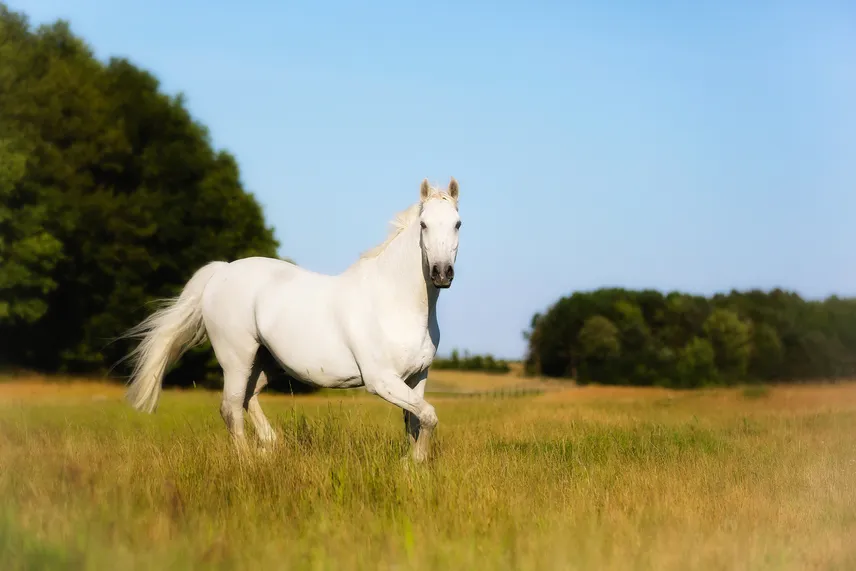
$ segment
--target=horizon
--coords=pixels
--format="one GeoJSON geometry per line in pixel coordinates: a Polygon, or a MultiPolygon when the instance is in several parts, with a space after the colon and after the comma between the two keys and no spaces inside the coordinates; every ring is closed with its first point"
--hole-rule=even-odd
{"type": "Polygon", "coordinates": [[[392,16],[375,4],[360,9],[340,3],[295,8],[254,1],[238,12],[222,3],[131,2],[105,8],[87,0],[7,2],[10,9],[25,13],[34,27],[64,18],[100,59],[124,56],[159,79],[164,93],[184,93],[191,116],[209,129],[214,145],[236,156],[245,188],[257,197],[280,242],[280,254],[313,271],[337,274],[385,238],[391,217],[417,200],[420,181],[426,177],[443,189],[452,175],[460,182],[462,225],[456,284],[441,296],[438,315],[443,336],[438,356],[456,349],[516,361],[525,355],[524,333],[533,315],[573,292],[615,287],[699,295],[780,288],[812,300],[856,295],[856,237],[852,216],[856,209],[856,72],[849,61],[856,50],[856,7],[830,1],[808,7],[789,2],[665,8],[663,2],[641,8],[622,2],[624,20],[601,6],[496,5],[492,18],[473,7],[392,5],[392,16]]]}

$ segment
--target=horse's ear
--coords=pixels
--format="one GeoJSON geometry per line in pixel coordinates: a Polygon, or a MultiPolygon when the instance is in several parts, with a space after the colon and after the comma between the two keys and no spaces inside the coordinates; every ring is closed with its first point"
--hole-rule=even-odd
{"type": "Polygon", "coordinates": [[[449,195],[457,202],[459,195],[459,190],[458,183],[454,177],[451,177],[451,180],[449,184],[448,191],[449,195]]]}
{"type": "Polygon", "coordinates": [[[429,196],[430,192],[430,187],[427,177],[422,182],[420,188],[420,197],[423,202],[427,200],[429,196]]]}

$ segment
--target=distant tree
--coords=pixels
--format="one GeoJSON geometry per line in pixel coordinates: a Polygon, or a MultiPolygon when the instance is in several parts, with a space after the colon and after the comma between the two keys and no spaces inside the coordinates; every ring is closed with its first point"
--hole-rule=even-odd
{"type": "Polygon", "coordinates": [[[715,309],[705,321],[703,327],[704,334],[714,349],[716,368],[725,379],[735,382],[746,377],[752,348],[751,343],[751,331],[750,324],[742,320],[736,312],[726,309],[715,309]]]}
{"type": "Polygon", "coordinates": [[[644,385],[649,385],[653,383],[656,377],[653,360],[656,358],[657,348],[641,307],[631,295],[626,298],[620,299],[614,304],[615,322],[620,334],[620,365],[616,373],[623,379],[633,384],[644,385]]]}
{"type": "Polygon", "coordinates": [[[451,353],[450,363],[449,361],[450,368],[457,369],[460,365],[460,358],[459,353],[457,349],[453,349],[451,353]]]}
{"type": "Polygon", "coordinates": [[[752,337],[752,348],[749,366],[749,373],[752,378],[762,380],[771,380],[780,378],[783,359],[783,346],[778,334],[772,326],[765,323],[760,323],[753,326],[752,337]]]}
{"type": "Polygon", "coordinates": [[[45,315],[48,309],[48,294],[58,286],[51,273],[62,255],[62,245],[53,235],[44,229],[47,215],[47,208],[38,201],[38,196],[28,195],[21,191],[20,183],[26,171],[26,154],[15,149],[11,140],[0,136],[0,268],[0,331],[10,335],[15,326],[32,324],[45,315]]]}
{"type": "Polygon", "coordinates": [[[530,321],[529,329],[523,332],[523,336],[529,346],[524,361],[524,372],[528,375],[540,374],[542,367],[540,361],[540,347],[539,322],[542,317],[540,313],[535,313],[530,321]]]}
{"type": "Polygon", "coordinates": [[[676,367],[677,377],[674,385],[681,388],[694,388],[715,383],[718,377],[715,360],[715,350],[709,341],[695,337],[679,352],[676,367]]]}
{"type": "Polygon", "coordinates": [[[595,315],[587,320],[578,335],[583,358],[603,359],[603,360],[615,358],[620,354],[621,348],[618,328],[608,319],[599,315],[595,315]]]}
{"type": "Polygon", "coordinates": [[[581,362],[579,380],[582,382],[597,381],[610,383],[615,381],[615,363],[621,352],[620,335],[618,328],[608,319],[600,315],[594,315],[586,321],[579,333],[579,341],[581,362]]]}
{"type": "Polygon", "coordinates": [[[587,292],[575,292],[558,300],[544,312],[535,315],[525,336],[528,342],[525,372],[553,377],[597,378],[603,382],[644,385],[685,386],[758,380],[794,381],[808,379],[856,377],[856,300],[833,297],[823,301],[805,301],[797,294],[777,289],[766,292],[755,290],[715,295],[709,298],[676,292],[664,295],[651,290],[637,291],[606,288],[587,292]],[[604,318],[614,327],[605,326],[604,318]],[[610,334],[617,331],[617,340],[610,334]]]}
{"type": "Polygon", "coordinates": [[[466,368],[468,370],[477,371],[484,370],[484,360],[483,356],[479,355],[472,355],[467,359],[466,368]]]}
{"type": "Polygon", "coordinates": [[[709,301],[699,296],[694,296],[673,292],[668,295],[662,312],[658,321],[658,336],[662,345],[677,349],[683,347],[695,336],[701,331],[703,323],[709,313],[709,301]]]}
{"type": "Polygon", "coordinates": [[[500,360],[496,360],[491,354],[483,355],[472,355],[466,350],[462,359],[457,349],[451,352],[450,358],[435,357],[431,367],[436,370],[452,370],[475,371],[502,374],[510,372],[510,367],[507,362],[500,360]]]}

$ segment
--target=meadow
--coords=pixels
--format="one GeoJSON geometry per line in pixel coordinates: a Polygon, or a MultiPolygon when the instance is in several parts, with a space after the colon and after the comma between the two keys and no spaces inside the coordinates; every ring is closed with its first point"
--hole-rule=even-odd
{"type": "Polygon", "coordinates": [[[122,387],[89,382],[5,379],[0,385],[0,556],[4,570],[29,569],[601,569],[856,569],[856,385],[848,384],[677,391],[589,386],[583,388],[542,384],[544,393],[510,398],[462,398],[455,390],[524,383],[520,378],[437,372],[438,393],[429,394],[441,418],[430,463],[417,467],[401,460],[407,450],[400,410],[358,390],[295,397],[263,394],[262,404],[281,437],[276,451],[242,460],[233,453],[218,411],[219,394],[200,390],[166,390],[156,415],[135,413],[122,400],[122,387]]]}

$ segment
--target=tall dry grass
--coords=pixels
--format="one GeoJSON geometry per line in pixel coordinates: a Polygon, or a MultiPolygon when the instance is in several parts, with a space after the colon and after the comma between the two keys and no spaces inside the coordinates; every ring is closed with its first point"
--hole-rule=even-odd
{"type": "Polygon", "coordinates": [[[856,445],[856,390],[851,386],[770,390],[756,395],[735,390],[686,393],[588,388],[535,397],[499,400],[434,399],[441,422],[431,463],[417,468],[401,461],[406,451],[400,411],[372,397],[343,393],[341,397],[263,397],[262,403],[282,437],[276,452],[243,461],[233,454],[212,393],[167,391],[157,414],[148,417],[127,409],[118,390],[92,385],[30,389],[8,383],[0,387],[0,553],[3,569],[226,569],[249,568],[284,569],[856,569],[856,445]]]}

